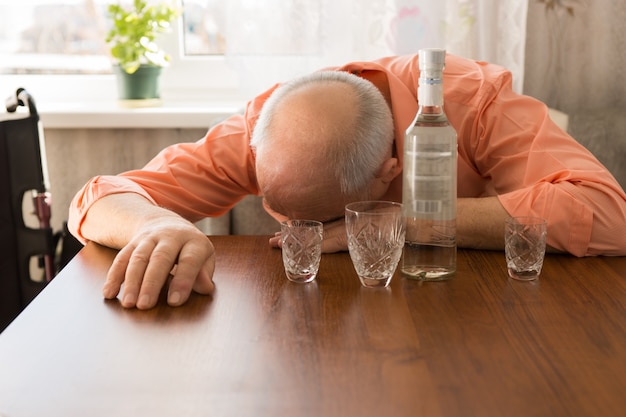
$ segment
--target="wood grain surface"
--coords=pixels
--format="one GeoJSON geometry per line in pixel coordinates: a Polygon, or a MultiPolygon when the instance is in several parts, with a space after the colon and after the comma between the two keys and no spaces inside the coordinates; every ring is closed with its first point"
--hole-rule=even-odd
{"type": "Polygon", "coordinates": [[[169,308],[163,300],[149,312],[122,308],[116,300],[103,300],[100,289],[115,252],[90,243],[0,336],[0,417],[61,416],[474,416],[624,416],[626,406],[626,258],[578,258],[548,254],[540,280],[521,283],[507,278],[503,252],[459,250],[457,275],[450,281],[426,283],[406,279],[397,272],[387,290],[362,288],[347,253],[324,254],[316,282],[296,285],[285,278],[280,251],[269,247],[265,236],[225,236],[212,238],[218,255],[215,275],[216,291],[212,296],[194,295],[184,307],[169,308]]]}

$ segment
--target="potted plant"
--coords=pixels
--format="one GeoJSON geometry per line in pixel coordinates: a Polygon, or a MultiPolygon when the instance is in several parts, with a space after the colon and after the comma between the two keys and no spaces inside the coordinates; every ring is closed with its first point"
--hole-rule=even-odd
{"type": "Polygon", "coordinates": [[[108,15],[112,21],[112,25],[105,39],[110,48],[110,52],[115,64],[113,68],[118,80],[118,90],[120,98],[131,105],[149,105],[160,104],[160,93],[159,82],[161,71],[169,62],[170,56],[157,45],[155,41],[158,36],[168,31],[172,22],[180,13],[179,9],[167,2],[156,4],[150,4],[145,0],[133,0],[132,6],[127,8],[119,4],[109,4],[108,9],[108,15]]]}

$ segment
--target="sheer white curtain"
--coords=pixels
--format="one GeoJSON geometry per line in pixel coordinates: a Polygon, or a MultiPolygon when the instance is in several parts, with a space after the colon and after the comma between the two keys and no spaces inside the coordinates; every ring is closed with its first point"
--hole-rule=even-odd
{"type": "Polygon", "coordinates": [[[341,65],[350,61],[375,59],[382,56],[415,53],[421,48],[440,47],[451,53],[502,65],[512,71],[515,91],[522,92],[527,6],[527,0],[333,0],[228,0],[226,22],[227,55],[229,62],[238,69],[245,93],[257,93],[276,83],[326,66],[341,65]]]}

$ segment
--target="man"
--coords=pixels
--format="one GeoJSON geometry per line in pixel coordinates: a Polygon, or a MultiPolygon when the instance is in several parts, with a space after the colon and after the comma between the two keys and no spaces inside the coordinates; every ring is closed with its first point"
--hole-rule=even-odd
{"type": "MultiPolygon", "coordinates": [[[[94,178],[77,194],[70,209],[70,228],[77,237],[120,249],[102,290],[105,298],[117,297],[123,283],[122,306],[151,309],[169,278],[168,303],[175,306],[184,303],[192,290],[201,293],[213,292],[214,251],[211,242],[192,223],[204,217],[221,215],[247,194],[263,195],[266,209],[277,218],[305,218],[325,221],[324,252],[347,249],[342,209],[347,202],[365,199],[401,200],[403,135],[417,111],[418,56],[400,56],[367,63],[355,63],[306,76],[265,92],[248,104],[244,115],[235,115],[211,129],[203,139],[193,144],[178,144],[165,149],[143,169],[118,175],[94,178]]],[[[617,182],[595,158],[549,119],[545,104],[511,91],[510,73],[499,67],[448,55],[444,75],[445,112],[458,133],[459,144],[457,234],[459,247],[503,249],[503,220],[510,215],[534,215],[548,219],[548,244],[555,250],[577,255],[626,255],[626,196],[617,182]]],[[[274,236],[269,243],[277,247],[280,239],[274,236]]]]}

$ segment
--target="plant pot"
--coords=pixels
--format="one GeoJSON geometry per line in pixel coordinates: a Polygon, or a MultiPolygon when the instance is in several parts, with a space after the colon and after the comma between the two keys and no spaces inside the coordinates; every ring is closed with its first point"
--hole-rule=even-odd
{"type": "Polygon", "coordinates": [[[127,107],[139,107],[156,106],[161,105],[160,94],[160,76],[162,71],[162,67],[151,65],[142,65],[132,74],[127,73],[118,65],[114,65],[113,71],[117,78],[118,94],[120,100],[120,104],[127,107]]]}

